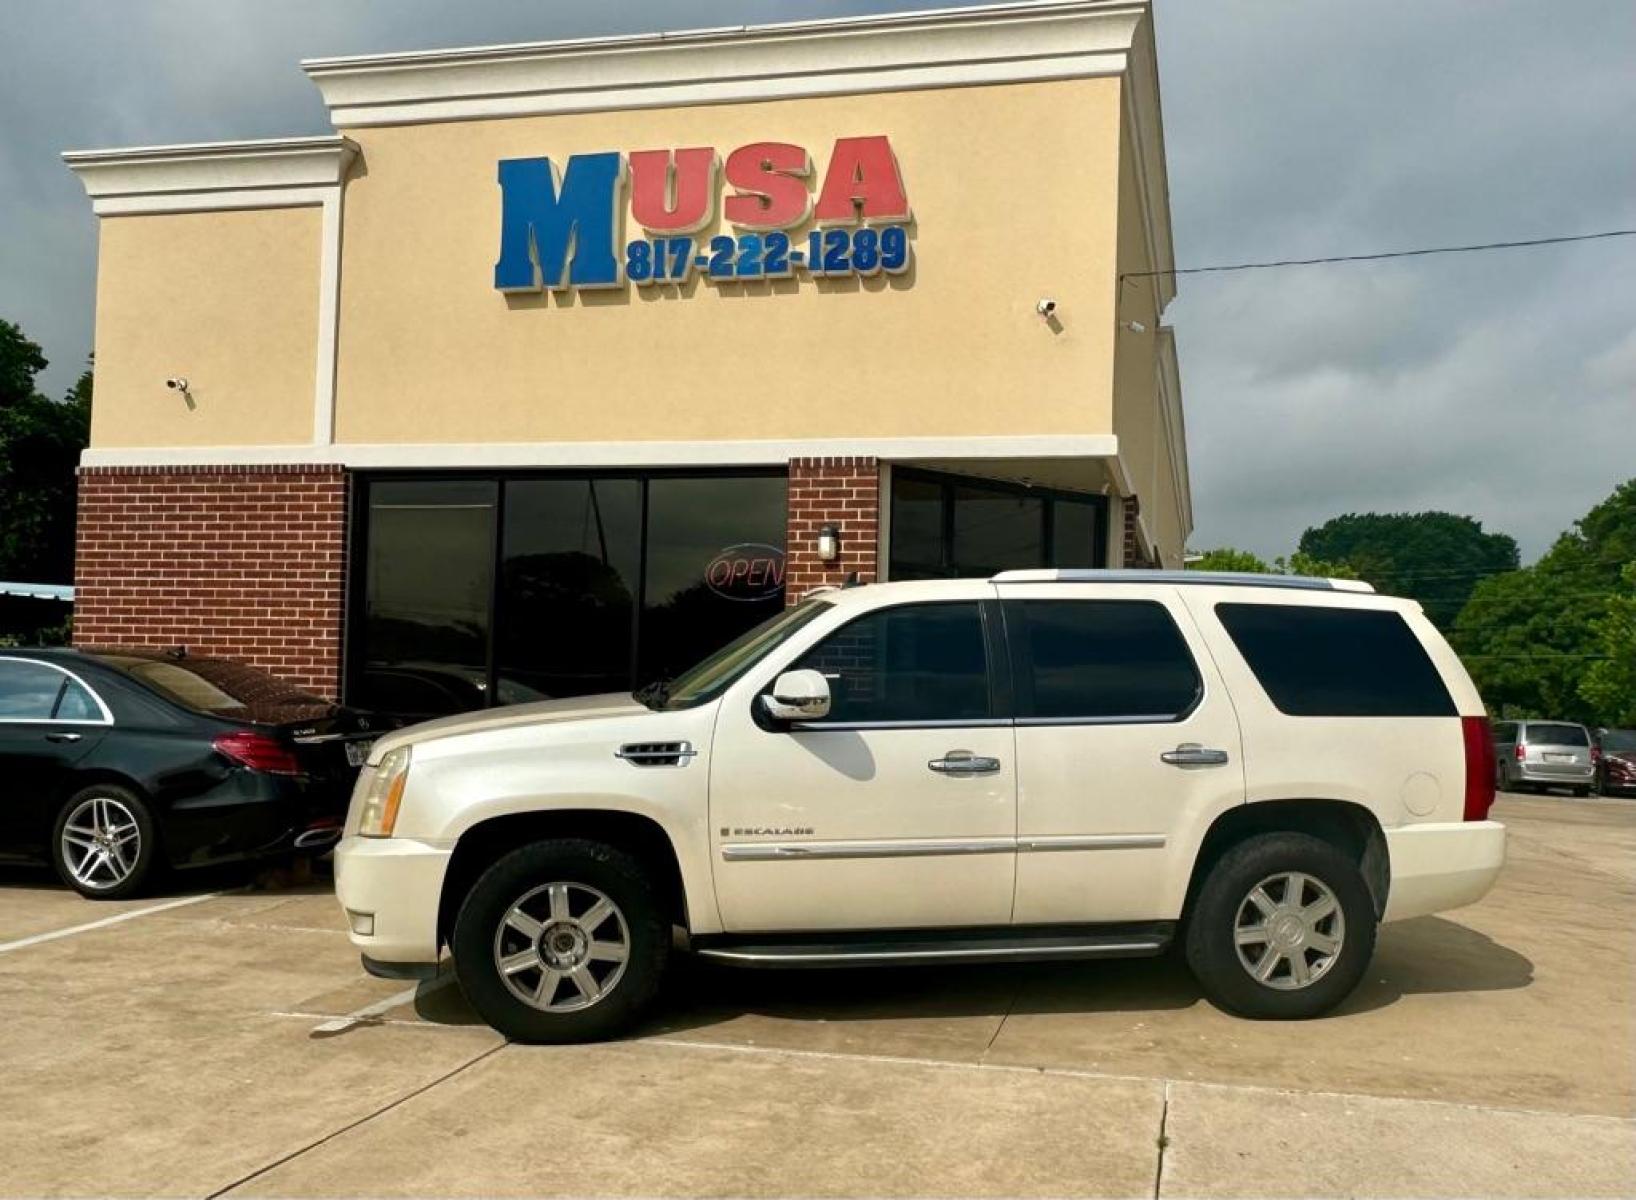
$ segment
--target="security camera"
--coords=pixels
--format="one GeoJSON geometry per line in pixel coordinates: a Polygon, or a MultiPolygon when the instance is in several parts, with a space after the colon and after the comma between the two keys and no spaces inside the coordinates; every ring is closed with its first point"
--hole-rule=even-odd
{"type": "Polygon", "coordinates": [[[181,377],[171,377],[166,379],[165,384],[168,389],[185,393],[189,391],[188,379],[181,377]]]}
{"type": "Polygon", "coordinates": [[[1041,298],[1036,305],[1036,311],[1043,318],[1050,319],[1054,314],[1057,307],[1057,302],[1051,298],[1041,298]]]}
{"type": "Polygon", "coordinates": [[[1135,334],[1144,334],[1147,330],[1145,325],[1139,321],[1131,320],[1121,322],[1121,327],[1135,334]]]}

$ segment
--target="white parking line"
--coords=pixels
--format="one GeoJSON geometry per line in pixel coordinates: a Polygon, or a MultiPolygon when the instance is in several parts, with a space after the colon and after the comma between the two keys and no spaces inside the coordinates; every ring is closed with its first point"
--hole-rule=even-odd
{"type": "Polygon", "coordinates": [[[211,892],[177,899],[135,910],[131,910],[98,920],[62,929],[42,933],[0,944],[0,954],[14,951],[96,930],[157,913],[195,904],[229,894],[226,892],[211,892]]]}
{"type": "Polygon", "coordinates": [[[312,1032],[318,1035],[330,1035],[344,1032],[359,1024],[372,1023],[389,1011],[402,1005],[413,1002],[418,996],[430,993],[448,984],[454,977],[452,972],[445,972],[424,983],[413,986],[344,1015],[327,1021],[315,1027],[312,1032]]]}

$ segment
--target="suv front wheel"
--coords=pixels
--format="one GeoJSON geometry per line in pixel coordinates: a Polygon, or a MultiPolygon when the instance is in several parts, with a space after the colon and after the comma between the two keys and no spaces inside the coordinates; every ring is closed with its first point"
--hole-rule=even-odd
{"type": "Polygon", "coordinates": [[[532,1043],[582,1042],[608,1038],[628,1026],[656,994],[669,951],[671,932],[642,864],[620,849],[598,842],[566,838],[528,844],[502,857],[480,876],[459,909],[451,945],[457,976],[468,999],[487,1022],[511,1040],[532,1043]]]}
{"type": "Polygon", "coordinates": [[[1350,994],[1360,980],[1374,951],[1377,920],[1372,897],[1357,865],[1333,845],[1302,833],[1270,833],[1249,838],[1228,850],[1206,876],[1188,920],[1185,948],[1188,965],[1211,1001],[1243,1016],[1262,1019],[1304,1019],[1324,1014],[1350,994]]]}

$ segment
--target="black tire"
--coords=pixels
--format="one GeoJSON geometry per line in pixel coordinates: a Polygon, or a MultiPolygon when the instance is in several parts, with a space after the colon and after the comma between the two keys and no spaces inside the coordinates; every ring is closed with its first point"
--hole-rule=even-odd
{"type": "Polygon", "coordinates": [[[86,898],[117,901],[140,894],[153,883],[160,867],[158,830],[147,802],[130,789],[112,784],[97,784],[77,792],[63,805],[53,825],[49,850],[50,861],[64,883],[86,898]],[[82,838],[81,830],[102,825],[124,836],[134,822],[135,837],[121,842],[116,852],[119,858],[109,857],[101,869],[75,871],[67,856],[71,845],[78,856],[86,849],[82,841],[66,841],[71,817],[74,823],[73,838],[82,838]],[[103,817],[89,816],[97,811],[97,803],[101,801],[103,817]],[[115,874],[129,868],[122,878],[115,879],[115,874]]]}
{"type": "MultiPolygon", "coordinates": [[[[672,931],[650,875],[638,860],[616,847],[590,840],[562,839],[531,843],[504,855],[480,876],[461,904],[452,935],[453,960],[461,987],[477,1012],[494,1028],[513,1041],[529,1043],[569,1043],[604,1040],[628,1028],[656,996],[668,959],[672,931]],[[621,966],[596,959],[579,961],[602,991],[588,1005],[568,1011],[548,1011],[523,1000],[502,975],[498,962],[504,948],[507,957],[532,950],[540,966],[523,968],[511,977],[524,990],[545,988],[549,934],[554,930],[569,939],[590,938],[563,952],[570,963],[590,948],[624,941],[625,957],[621,966]],[[605,940],[578,933],[577,919],[591,914],[597,893],[612,903],[620,921],[605,916],[590,932],[604,934],[605,940]],[[568,884],[568,903],[579,909],[567,923],[552,920],[549,885],[568,884]],[[524,917],[539,913],[541,929],[529,935],[505,923],[509,912],[522,901],[524,917]]],[[[550,982],[556,1002],[569,1003],[586,995],[569,973],[550,982]]]]}
{"type": "Polygon", "coordinates": [[[1576,798],[1588,798],[1592,790],[1587,786],[1576,786],[1571,789],[1572,795],[1576,798]]]}
{"type": "MultiPolygon", "coordinates": [[[[1284,832],[1256,835],[1230,848],[1210,870],[1188,915],[1184,948],[1188,965],[1208,998],[1217,1006],[1253,1019],[1305,1019],[1323,1015],[1351,993],[1362,977],[1374,950],[1377,922],[1373,899],[1356,863],[1331,844],[1305,834],[1284,832]],[[1234,940],[1241,912],[1252,913],[1250,894],[1261,884],[1294,872],[1306,875],[1333,894],[1343,923],[1338,949],[1331,957],[1309,949],[1296,950],[1313,978],[1303,986],[1277,986],[1293,982],[1295,966],[1289,953],[1274,963],[1274,982],[1257,981],[1234,940]]],[[[1260,956],[1273,950],[1271,944],[1246,947],[1246,955],[1260,956]]],[[[1338,925],[1325,917],[1326,937],[1334,933],[1338,925]]],[[[1319,893],[1309,883],[1302,894],[1316,897],[1319,893]]],[[[1282,892],[1275,897],[1282,904],[1288,900],[1282,892]]]]}

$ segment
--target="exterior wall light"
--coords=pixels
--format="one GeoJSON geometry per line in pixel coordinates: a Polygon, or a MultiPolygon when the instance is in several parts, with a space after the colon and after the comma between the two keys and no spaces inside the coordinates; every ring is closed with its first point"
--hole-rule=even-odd
{"type": "Polygon", "coordinates": [[[834,562],[839,556],[839,529],[837,524],[830,522],[823,524],[820,528],[817,539],[817,557],[824,562],[834,562]]]}

